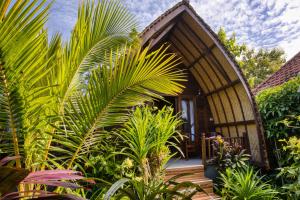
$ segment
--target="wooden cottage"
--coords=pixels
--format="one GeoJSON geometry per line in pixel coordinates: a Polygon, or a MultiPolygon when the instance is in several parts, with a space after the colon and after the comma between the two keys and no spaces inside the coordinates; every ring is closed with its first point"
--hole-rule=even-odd
{"type": "Polygon", "coordinates": [[[188,1],[186,0],[177,4],[159,17],[147,27],[144,30],[141,34],[144,46],[149,46],[154,50],[166,43],[170,45],[169,51],[177,54],[182,59],[182,63],[179,67],[186,70],[188,77],[185,90],[179,96],[166,97],[167,100],[172,103],[177,112],[182,112],[182,117],[186,123],[181,130],[189,137],[183,144],[183,149],[188,157],[199,156],[203,159],[210,156],[210,148],[207,147],[208,137],[215,135],[217,133],[221,134],[230,141],[238,141],[248,149],[252,156],[252,160],[261,166],[268,167],[268,161],[262,125],[255,101],[248,84],[238,65],[230,54],[219,40],[217,36],[190,5],[188,1]]]}

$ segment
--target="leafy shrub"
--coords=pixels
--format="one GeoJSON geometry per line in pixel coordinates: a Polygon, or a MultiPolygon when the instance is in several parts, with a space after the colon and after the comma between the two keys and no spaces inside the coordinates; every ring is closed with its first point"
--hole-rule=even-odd
{"type": "Polygon", "coordinates": [[[222,183],[222,188],[220,192],[222,196],[222,199],[227,200],[232,200],[230,199],[239,200],[267,200],[276,199],[277,191],[271,188],[270,184],[263,182],[263,177],[258,177],[258,172],[254,172],[253,168],[248,166],[243,169],[242,168],[238,169],[233,169],[227,168],[225,173],[221,174],[221,178],[220,179],[222,183]]]}
{"type": "Polygon", "coordinates": [[[284,194],[284,198],[287,199],[300,199],[300,139],[296,137],[292,137],[288,139],[290,140],[281,140],[284,144],[283,149],[285,151],[286,155],[284,158],[283,162],[283,166],[285,166],[280,169],[280,173],[276,176],[278,177],[282,177],[284,179],[282,179],[284,183],[282,187],[282,193],[284,194]]]}
{"type": "Polygon", "coordinates": [[[249,160],[250,156],[250,155],[245,153],[246,150],[242,148],[239,144],[235,143],[236,144],[231,145],[227,142],[220,136],[217,136],[213,143],[213,148],[214,154],[215,156],[210,160],[208,160],[208,164],[210,164],[215,165],[219,172],[220,171],[225,171],[227,167],[234,168],[240,168],[246,165],[249,160]]]}
{"type": "Polygon", "coordinates": [[[101,139],[98,143],[96,148],[95,146],[96,151],[90,154],[84,166],[84,170],[87,177],[93,177],[97,180],[97,185],[94,185],[91,191],[88,192],[87,196],[89,197],[96,193],[99,195],[100,193],[102,194],[106,193],[110,186],[110,184],[115,182],[120,179],[125,178],[131,178],[136,176],[135,174],[137,170],[136,165],[133,160],[124,155],[119,154],[124,146],[120,141],[114,134],[105,133],[101,135],[101,139]]]}
{"type": "Polygon", "coordinates": [[[300,126],[300,120],[294,116],[299,116],[300,112],[300,92],[298,91],[300,86],[300,76],[279,86],[267,89],[259,93],[256,98],[263,122],[264,128],[268,138],[272,138],[279,139],[286,137],[289,135],[295,135],[300,133],[298,129],[294,129],[293,126],[300,126]],[[281,123],[288,119],[289,119],[289,127],[285,123],[281,123]]]}
{"type": "MultiPolygon", "coordinates": [[[[122,179],[113,184],[109,190],[105,195],[104,200],[110,200],[113,196],[117,199],[121,199],[125,197],[125,199],[134,200],[162,200],[160,199],[169,200],[178,199],[187,200],[191,200],[194,195],[198,192],[204,192],[202,188],[197,184],[187,181],[179,183],[175,180],[181,177],[186,175],[184,174],[181,175],[178,175],[173,177],[165,182],[159,181],[153,179],[148,182],[150,183],[145,183],[144,180],[130,179],[122,179]]],[[[96,200],[101,199],[97,197],[91,200],[96,200]]]]}
{"type": "Polygon", "coordinates": [[[163,171],[164,166],[172,156],[170,152],[170,146],[180,150],[178,146],[180,138],[182,140],[182,136],[176,129],[181,123],[181,121],[177,115],[173,116],[173,109],[169,107],[164,107],[160,110],[147,106],[143,107],[137,107],[133,112],[129,120],[125,125],[125,128],[120,131],[118,135],[125,146],[121,153],[134,160],[138,167],[146,184],[151,179],[161,179],[161,175],[163,171]]]}

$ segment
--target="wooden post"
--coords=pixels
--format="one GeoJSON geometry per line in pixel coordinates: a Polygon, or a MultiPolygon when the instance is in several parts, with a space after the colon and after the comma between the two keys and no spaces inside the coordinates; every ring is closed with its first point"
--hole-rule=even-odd
{"type": "Polygon", "coordinates": [[[212,155],[211,157],[211,141],[209,138],[207,141],[208,145],[207,143],[208,151],[208,157],[206,158],[211,159],[212,155]]]}
{"type": "Polygon", "coordinates": [[[247,133],[245,132],[243,132],[243,139],[244,147],[247,151],[247,153],[251,154],[250,145],[247,133]]]}
{"type": "Polygon", "coordinates": [[[201,144],[202,142],[201,146],[202,150],[202,159],[203,165],[206,165],[206,142],[205,133],[202,133],[201,144]]]}

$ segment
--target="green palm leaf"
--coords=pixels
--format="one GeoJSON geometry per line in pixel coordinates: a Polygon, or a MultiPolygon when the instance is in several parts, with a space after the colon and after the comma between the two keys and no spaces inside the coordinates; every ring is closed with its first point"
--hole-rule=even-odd
{"type": "MultiPolygon", "coordinates": [[[[105,58],[107,58],[106,53],[113,52],[127,43],[131,41],[130,33],[136,26],[136,21],[131,13],[117,0],[103,0],[101,1],[85,1],[79,6],[77,23],[76,23],[71,35],[70,41],[65,44],[61,43],[60,36],[55,36],[50,44],[50,55],[54,55],[56,63],[53,63],[55,66],[48,75],[48,84],[58,86],[52,88],[51,95],[53,97],[53,112],[48,113],[49,116],[55,114],[64,115],[65,106],[69,99],[74,97],[86,85],[84,77],[88,77],[92,70],[100,64],[106,62],[105,58]]],[[[50,148],[52,140],[50,136],[46,145],[46,151],[44,154],[44,161],[46,161],[48,157],[48,151],[50,148]]],[[[48,132],[55,133],[55,128],[46,130],[48,132]]]]}
{"type": "Polygon", "coordinates": [[[87,153],[92,151],[93,147],[99,138],[98,132],[108,127],[124,124],[127,118],[129,108],[143,103],[152,100],[152,98],[162,98],[161,94],[174,95],[182,91],[182,85],[176,82],[183,81],[183,73],[176,68],[178,61],[173,54],[165,54],[166,48],[162,48],[148,55],[148,47],[144,50],[135,50],[130,48],[118,53],[119,57],[115,60],[113,55],[110,56],[110,64],[100,66],[93,72],[85,95],[70,100],[65,110],[65,116],[62,121],[63,127],[57,127],[61,131],[54,135],[54,142],[61,144],[53,150],[60,153],[55,155],[57,160],[65,160],[65,164],[67,168],[71,168],[85,160],[87,153]]]}
{"type": "Polygon", "coordinates": [[[66,102],[70,96],[80,88],[81,84],[81,75],[89,71],[104,62],[105,54],[123,45],[130,40],[129,34],[136,26],[136,21],[133,16],[118,0],[104,0],[97,3],[94,1],[86,1],[78,7],[78,20],[72,32],[70,41],[64,46],[61,67],[59,64],[62,79],[58,80],[60,86],[59,91],[62,102],[66,102]]]}
{"type": "MultiPolygon", "coordinates": [[[[32,1],[16,1],[9,10],[10,1],[3,1],[0,5],[0,40],[0,105],[1,149],[8,155],[13,155],[18,156],[22,154],[26,151],[26,139],[25,135],[35,131],[37,126],[35,117],[43,110],[43,106],[47,98],[43,102],[39,99],[41,92],[47,90],[47,87],[35,84],[44,77],[47,71],[46,66],[47,60],[47,45],[45,45],[47,37],[47,33],[43,31],[50,5],[45,5],[46,0],[40,1],[34,0],[32,1]]],[[[17,167],[22,167],[19,157],[16,161],[17,167]]]]}

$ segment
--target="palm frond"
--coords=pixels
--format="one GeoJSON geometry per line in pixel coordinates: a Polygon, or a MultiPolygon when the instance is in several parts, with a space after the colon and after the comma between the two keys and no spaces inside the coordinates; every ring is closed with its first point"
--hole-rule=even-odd
{"type": "Polygon", "coordinates": [[[82,75],[85,73],[89,73],[89,71],[104,62],[105,54],[110,52],[125,44],[126,42],[130,41],[130,31],[136,27],[136,21],[131,13],[117,0],[102,0],[97,2],[88,0],[83,2],[79,7],[78,12],[78,18],[74,28],[71,34],[71,38],[64,48],[63,61],[61,68],[61,73],[63,78],[59,84],[61,84],[60,93],[61,101],[66,102],[70,96],[80,88],[82,81],[82,75]]]}
{"type": "Polygon", "coordinates": [[[173,54],[165,54],[166,48],[164,47],[148,55],[148,48],[142,50],[126,49],[120,53],[116,60],[112,54],[110,57],[110,65],[102,65],[93,72],[85,95],[70,100],[65,110],[65,116],[62,121],[63,127],[57,127],[61,131],[54,135],[54,142],[59,143],[55,150],[60,152],[60,159],[64,159],[67,164],[67,168],[71,168],[87,155],[97,141],[98,132],[106,128],[123,124],[126,120],[129,114],[128,109],[134,106],[141,104],[154,98],[162,98],[162,94],[174,95],[182,91],[183,86],[176,82],[185,80],[182,72],[176,68],[178,61],[173,54]]]}
{"type": "MultiPolygon", "coordinates": [[[[45,87],[39,87],[35,84],[46,74],[41,72],[46,71],[45,58],[47,51],[45,44],[47,33],[42,31],[45,24],[49,9],[50,4],[46,4],[46,0],[39,1],[35,0],[32,1],[15,1],[9,10],[6,8],[10,2],[5,0],[6,5],[0,4],[2,20],[0,22],[0,110],[1,144],[0,148],[8,155],[13,155],[18,156],[24,153],[20,147],[21,143],[24,148],[24,135],[34,129],[35,125],[32,120],[36,121],[35,117],[43,108],[38,106],[44,104],[40,99],[36,98],[41,90],[45,89],[45,87]],[[39,73],[37,75],[37,69],[39,73]]],[[[16,159],[16,163],[17,167],[21,167],[20,159],[16,159]]]]}

